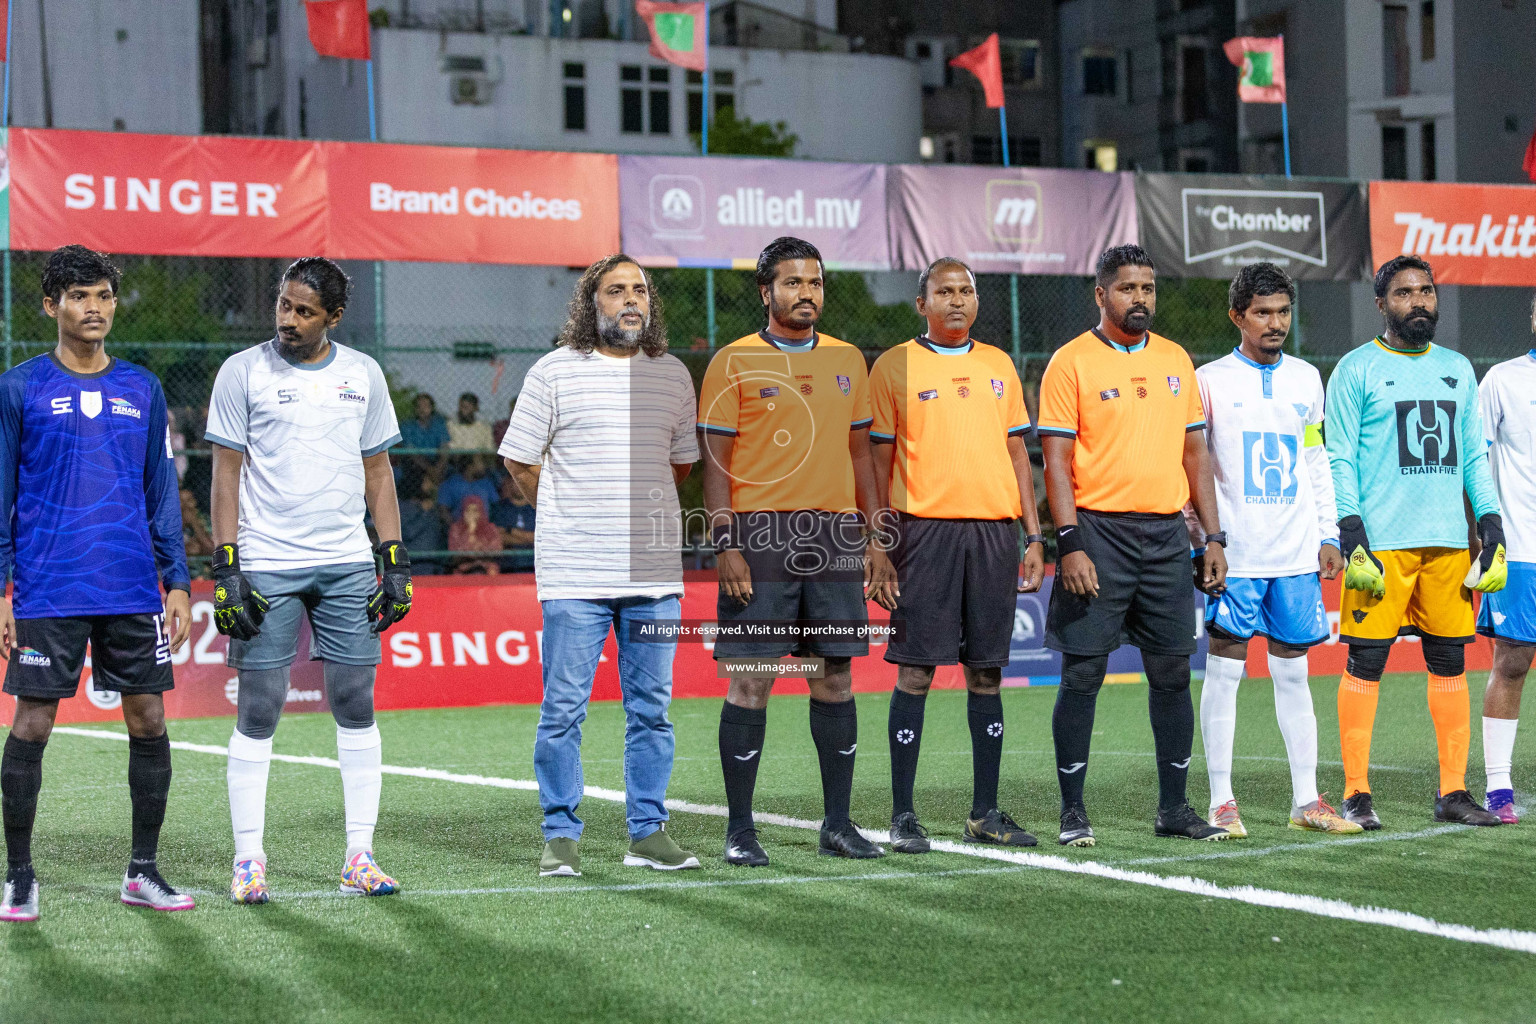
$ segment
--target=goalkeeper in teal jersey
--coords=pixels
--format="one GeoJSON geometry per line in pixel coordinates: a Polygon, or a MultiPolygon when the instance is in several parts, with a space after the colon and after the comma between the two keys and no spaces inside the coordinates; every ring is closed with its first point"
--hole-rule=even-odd
{"type": "Polygon", "coordinates": [[[1464,645],[1475,639],[1471,590],[1497,591],[1505,577],[1503,525],[1486,454],[1474,372],[1464,355],[1431,344],[1437,320],[1437,297],[1429,263],[1406,254],[1384,264],[1375,277],[1376,301],[1387,323],[1384,334],[1344,356],[1327,384],[1327,446],[1333,475],[1342,551],[1348,561],[1341,599],[1341,638],[1349,644],[1348,664],[1337,694],[1346,788],[1343,816],[1369,830],[1382,827],[1373,809],[1367,773],[1379,684],[1391,645],[1399,635],[1419,635],[1429,675],[1428,701],[1436,732],[1440,766],[1435,819],[1477,825],[1500,824],[1467,793],[1464,780],[1470,737],[1470,713],[1464,666],[1464,645]],[[1470,553],[1465,504],[1471,505],[1481,549],[1475,570],[1470,553]]]}

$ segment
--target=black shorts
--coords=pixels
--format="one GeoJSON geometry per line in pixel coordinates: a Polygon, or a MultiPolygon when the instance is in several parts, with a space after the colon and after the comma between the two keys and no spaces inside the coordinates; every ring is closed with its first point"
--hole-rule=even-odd
{"type": "Polygon", "coordinates": [[[76,695],[89,641],[95,689],[133,694],[166,692],[174,687],[169,642],[163,623],[164,614],[138,614],[22,619],[16,620],[16,642],[12,648],[3,689],[10,695],[39,699],[63,699],[76,695]]]}
{"type": "MultiPolygon", "coordinates": [[[[717,617],[720,627],[798,623],[810,631],[831,622],[851,627],[867,625],[867,606],[863,589],[863,526],[859,516],[818,511],[759,511],[737,515],[741,552],[751,572],[753,598],[746,606],[720,592],[717,602],[717,617]]],[[[868,654],[868,636],[810,636],[797,641],[780,636],[719,636],[715,642],[714,658],[771,658],[787,656],[856,657],[868,654]]]]}
{"type": "Polygon", "coordinates": [[[962,664],[974,668],[1001,668],[1008,664],[1015,610],[1019,561],[1017,521],[1011,520],[929,519],[902,514],[897,525],[897,541],[893,556],[900,592],[891,620],[895,636],[886,650],[885,660],[901,665],[932,666],[962,664]]]}
{"type": "Polygon", "coordinates": [[[1190,655],[1196,651],[1194,601],[1188,532],[1182,515],[1112,514],[1078,509],[1079,536],[1097,572],[1098,597],[1087,598],[1069,593],[1060,582],[1059,570],[1050,596],[1045,645],[1055,651],[1082,656],[1106,655],[1125,643],[1151,654],[1190,655]]]}

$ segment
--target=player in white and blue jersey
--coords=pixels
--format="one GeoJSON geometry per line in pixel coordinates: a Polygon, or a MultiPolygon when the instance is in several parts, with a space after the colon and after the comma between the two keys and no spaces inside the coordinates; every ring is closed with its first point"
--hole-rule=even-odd
{"type": "Polygon", "coordinates": [[[41,782],[41,763],[61,698],[75,696],[89,645],[95,689],[121,692],[129,749],[128,779],[132,810],[132,853],[119,893],[122,903],[165,911],[192,909],[194,901],[166,884],[157,870],[157,847],[172,775],[162,694],[173,687],[171,656],[186,640],[190,629],[189,580],[165,399],[160,383],[150,371],[105,354],[104,342],[113,324],[121,273],[105,256],[74,244],[52,252],[43,271],[43,308],[58,324],[58,343],[52,351],[26,361],[0,376],[0,579],[9,573],[14,581],[14,605],[0,597],[0,646],[9,657],[3,690],[16,698],[15,716],[0,759],[0,786],[8,864],[0,921],[36,921],[39,901],[30,845],[41,782]]]}
{"type": "MultiPolygon", "coordinates": [[[[1488,810],[1507,825],[1518,822],[1511,777],[1512,758],[1523,686],[1536,652],[1536,353],[1536,349],[1491,367],[1478,390],[1491,471],[1506,524],[1507,582],[1504,589],[1483,595],[1476,631],[1494,639],[1494,660],[1484,699],[1482,726],[1488,810]]],[[[1536,333],[1536,305],[1533,301],[1531,328],[1536,333]]]]}
{"type": "Polygon", "coordinates": [[[326,691],[335,722],[347,836],[340,891],[350,894],[381,895],[398,891],[398,884],[377,866],[372,849],[382,782],[382,742],[374,716],[374,681],[381,654],[380,633],[411,610],[411,579],[388,449],[401,439],[384,373],[374,359],[328,338],[343,316],[351,281],[334,261],[312,256],[294,262],[283,274],[276,306],[277,336],[227,358],[215,380],[205,437],[213,446],[212,519],[216,626],[231,638],[226,661],[239,673],[237,724],[229,744],[228,783],[235,850],[230,896],[238,903],[266,903],[265,802],[273,738],[289,689],[289,666],[296,656],[300,618],[307,615],[312,630],[311,659],[323,660],[326,691]],[[380,541],[374,552],[364,525],[365,512],[371,512],[380,541]],[[382,580],[376,572],[375,553],[384,565],[382,580]]]}
{"type": "MultiPolygon", "coordinates": [[[[1244,266],[1229,288],[1229,316],[1242,335],[1235,351],[1198,369],[1196,375],[1205,409],[1220,521],[1226,527],[1228,572],[1225,591],[1208,599],[1206,620],[1209,645],[1200,710],[1210,787],[1210,821],[1238,837],[1246,836],[1231,782],[1237,696],[1250,638],[1266,638],[1277,716],[1290,763],[1293,793],[1290,827],[1325,832],[1360,832],[1323,802],[1316,780],[1317,748],[1316,722],[1308,681],[1307,649],[1330,636],[1318,574],[1331,579],[1344,567],[1335,524],[1333,488],[1323,439],[1324,389],[1317,369],[1282,350],[1291,325],[1295,288],[1286,273],[1272,263],[1244,266]]],[[[1199,584],[1201,552],[1196,548],[1196,580],[1199,584]]]]}

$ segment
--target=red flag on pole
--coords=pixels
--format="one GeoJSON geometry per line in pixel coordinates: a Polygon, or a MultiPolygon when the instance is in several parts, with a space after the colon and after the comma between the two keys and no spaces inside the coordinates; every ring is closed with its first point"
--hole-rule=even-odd
{"type": "Polygon", "coordinates": [[[8,59],[8,28],[9,6],[8,0],[0,0],[0,40],[6,41],[0,44],[0,63],[8,59]]]}
{"type": "Polygon", "coordinates": [[[998,33],[993,33],[979,46],[963,53],[952,59],[949,65],[971,71],[980,81],[984,90],[986,105],[990,108],[999,108],[1005,106],[998,33]]]}
{"type": "Polygon", "coordinates": [[[1230,63],[1240,68],[1239,97],[1241,102],[1264,103],[1286,103],[1286,88],[1283,37],[1237,37],[1226,42],[1222,47],[1230,63]]]}
{"type": "Polygon", "coordinates": [[[707,70],[707,2],[660,2],[656,0],[635,0],[635,12],[646,21],[651,37],[649,52],[657,58],[687,69],[703,72],[707,70]]]}
{"type": "Polygon", "coordinates": [[[371,59],[369,14],[366,0],[306,0],[305,5],[309,38],[318,55],[363,60],[371,59]]]}

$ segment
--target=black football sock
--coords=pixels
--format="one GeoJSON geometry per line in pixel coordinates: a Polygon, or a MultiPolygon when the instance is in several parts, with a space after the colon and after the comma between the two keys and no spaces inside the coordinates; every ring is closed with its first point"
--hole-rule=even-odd
{"type": "Polygon", "coordinates": [[[132,811],[132,868],[139,870],[151,870],[155,867],[159,835],[164,819],[172,774],[170,745],[167,733],[151,738],[129,736],[128,776],[132,811]]]}
{"type": "Polygon", "coordinates": [[[812,698],[810,702],[810,730],[819,757],[824,799],[824,825],[830,828],[839,828],[848,825],[857,738],[857,714],[854,699],[838,703],[825,703],[812,698]]]}
{"type": "Polygon", "coordinates": [[[1052,728],[1060,788],[1063,807],[1082,806],[1084,801],[1084,787],[1096,706],[1097,692],[1086,694],[1066,686],[1060,686],[1052,717],[1052,728]]]}
{"type": "Polygon", "coordinates": [[[899,689],[893,690],[890,706],[888,729],[890,743],[893,801],[892,819],[901,814],[914,811],[913,793],[922,735],[926,696],[908,693],[899,689]]]}
{"type": "Polygon", "coordinates": [[[2,812],[9,871],[32,871],[31,840],[42,776],[41,767],[46,742],[20,740],[13,732],[6,739],[0,761],[0,808],[2,812]]]}
{"type": "Polygon", "coordinates": [[[1194,712],[1189,687],[1189,661],[1187,657],[1160,655],[1144,655],[1143,660],[1149,683],[1148,705],[1156,755],[1159,786],[1159,809],[1170,809],[1187,801],[1187,768],[1191,761],[1194,726],[1194,712]]]}
{"type": "Polygon", "coordinates": [[[727,836],[754,827],[752,808],[755,785],[766,728],[766,709],[749,709],[726,702],[722,706],[719,730],[719,747],[729,812],[727,836]]]}
{"type": "Polygon", "coordinates": [[[1003,739],[1003,705],[999,694],[986,694],[970,692],[968,696],[968,717],[973,753],[973,799],[971,818],[980,819],[989,811],[998,806],[998,791],[1003,739]]]}

